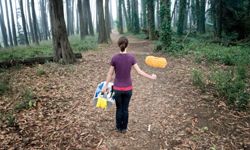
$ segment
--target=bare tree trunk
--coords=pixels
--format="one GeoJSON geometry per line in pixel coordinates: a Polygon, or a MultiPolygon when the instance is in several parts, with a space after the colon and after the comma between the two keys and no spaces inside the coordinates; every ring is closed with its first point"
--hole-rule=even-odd
{"type": "Polygon", "coordinates": [[[99,43],[108,43],[108,40],[106,30],[104,17],[103,4],[103,0],[96,0],[96,2],[98,10],[98,15],[99,27],[98,42],[99,43]]]}
{"type": "Polygon", "coordinates": [[[83,10],[83,15],[84,23],[83,21],[84,25],[84,33],[85,35],[89,35],[88,26],[89,26],[88,22],[88,18],[87,3],[86,4],[87,0],[83,0],[82,6],[83,10]]]}
{"type": "Polygon", "coordinates": [[[2,5],[2,1],[0,1],[0,23],[3,39],[4,47],[9,47],[8,43],[8,39],[6,31],[6,29],[4,21],[4,15],[2,5]]]}
{"type": "Polygon", "coordinates": [[[205,13],[206,9],[205,11],[206,5],[206,0],[201,0],[201,1],[200,5],[201,3],[200,8],[200,33],[205,33],[205,13]]]}
{"type": "Polygon", "coordinates": [[[188,1],[184,0],[180,0],[180,3],[179,16],[177,29],[177,33],[178,35],[182,35],[183,33],[184,22],[186,10],[186,2],[188,1]]]}
{"type": "Polygon", "coordinates": [[[80,29],[80,38],[83,39],[84,39],[86,35],[84,31],[85,26],[84,25],[84,15],[83,17],[84,13],[83,15],[82,1],[80,0],[78,0],[78,11],[79,15],[80,29]]]}
{"type": "Polygon", "coordinates": [[[35,14],[34,0],[31,0],[31,4],[32,14],[33,21],[34,31],[35,42],[38,46],[39,44],[38,29],[37,27],[38,27],[37,23],[36,12],[35,14]]]}
{"type": "Polygon", "coordinates": [[[16,29],[14,17],[13,11],[12,4],[11,0],[8,0],[9,2],[11,13],[12,26],[12,30],[14,45],[17,46],[18,45],[16,33],[16,29]]]}
{"type": "Polygon", "coordinates": [[[9,36],[10,46],[13,46],[13,43],[11,30],[9,17],[9,13],[7,0],[5,0],[6,10],[7,18],[8,30],[9,36]]]}
{"type": "Polygon", "coordinates": [[[111,22],[110,29],[110,34],[112,32],[114,21],[113,20],[112,7],[112,1],[108,1],[111,3],[109,3],[110,7],[110,12],[109,10],[110,14],[110,24],[111,22]]]}
{"type": "Polygon", "coordinates": [[[49,37],[48,24],[46,10],[46,0],[41,0],[40,2],[41,12],[42,10],[41,15],[42,18],[41,19],[42,24],[41,22],[43,28],[42,32],[44,36],[43,35],[43,39],[48,40],[49,37]]]}
{"type": "Polygon", "coordinates": [[[154,0],[147,0],[147,4],[148,16],[147,14],[148,18],[147,16],[148,20],[148,25],[149,35],[149,39],[152,40],[156,39],[155,30],[155,24],[154,9],[154,0]]]}
{"type": "Polygon", "coordinates": [[[23,5],[23,0],[19,0],[20,4],[21,15],[22,21],[22,25],[24,33],[25,39],[25,44],[28,45],[29,45],[28,37],[27,34],[26,23],[24,14],[23,5]]]}
{"type": "Polygon", "coordinates": [[[87,10],[88,18],[87,16],[88,20],[88,24],[90,35],[92,35],[93,37],[94,33],[94,32],[92,20],[92,15],[90,7],[90,3],[89,0],[86,0],[86,3],[87,7],[86,5],[87,10]]]}
{"type": "Polygon", "coordinates": [[[59,61],[62,59],[63,62],[67,64],[70,63],[74,63],[76,60],[70,45],[68,38],[67,33],[64,16],[63,13],[63,1],[61,0],[49,0],[49,4],[50,16],[52,33],[54,52],[54,60],[58,62],[59,61]]]}
{"type": "Polygon", "coordinates": [[[122,0],[122,9],[125,17],[127,28],[128,29],[130,25],[129,24],[129,20],[126,8],[125,9],[125,4],[124,0],[122,0]]]}
{"type": "Polygon", "coordinates": [[[32,24],[32,20],[30,12],[30,7],[29,0],[27,0],[27,3],[28,7],[27,5],[28,13],[28,18],[30,30],[33,43],[35,43],[35,39],[34,30],[34,26],[33,28],[34,24],[32,24]]]}
{"type": "Polygon", "coordinates": [[[123,32],[123,26],[122,11],[122,0],[118,0],[118,30],[120,34],[123,34],[124,30],[123,32]]]}
{"type": "Polygon", "coordinates": [[[105,0],[105,24],[107,37],[109,41],[111,41],[110,34],[110,21],[109,6],[109,0],[105,0]]]}

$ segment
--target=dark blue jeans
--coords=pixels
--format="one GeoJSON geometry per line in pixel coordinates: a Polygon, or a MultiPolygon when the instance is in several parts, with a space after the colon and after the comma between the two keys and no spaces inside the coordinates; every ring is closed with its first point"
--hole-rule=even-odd
{"type": "Polygon", "coordinates": [[[123,130],[127,130],[128,120],[128,115],[129,117],[128,110],[129,104],[132,94],[132,90],[128,91],[119,91],[115,90],[114,98],[116,102],[116,108],[117,106],[116,115],[116,128],[121,131],[123,130]]]}

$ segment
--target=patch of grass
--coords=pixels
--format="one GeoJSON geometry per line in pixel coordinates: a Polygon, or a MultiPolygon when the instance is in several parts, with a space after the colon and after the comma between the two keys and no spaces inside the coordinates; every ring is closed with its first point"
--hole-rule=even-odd
{"type": "Polygon", "coordinates": [[[28,89],[26,89],[23,94],[22,97],[22,101],[16,104],[15,108],[13,109],[18,112],[23,110],[25,109],[29,109],[35,106],[36,106],[36,100],[34,99],[34,95],[32,91],[28,89]]]}
{"type": "MultiPolygon", "coordinates": [[[[36,45],[32,44],[29,46],[22,46],[22,45],[15,47],[2,49],[0,52],[0,61],[5,61],[9,60],[22,59],[35,57],[52,56],[53,54],[53,48],[52,41],[41,41],[39,45],[36,45]]],[[[84,40],[80,40],[80,37],[78,36],[71,36],[73,37],[69,37],[69,40],[72,48],[74,52],[80,52],[88,50],[93,50],[97,49],[98,44],[97,43],[97,37],[95,36],[87,36],[84,40]]]]}
{"type": "Polygon", "coordinates": [[[205,90],[205,88],[206,84],[204,80],[205,80],[204,77],[204,76],[200,70],[194,69],[193,68],[192,75],[192,81],[193,85],[197,86],[198,87],[203,91],[205,90]]]}
{"type": "Polygon", "coordinates": [[[7,114],[6,117],[6,122],[8,127],[16,127],[17,126],[17,122],[15,116],[11,113],[12,114],[7,114]]]}
{"type": "Polygon", "coordinates": [[[0,80],[0,96],[7,92],[10,88],[9,87],[9,82],[5,80],[3,81],[0,80]]]}
{"type": "Polygon", "coordinates": [[[39,76],[45,75],[46,74],[45,70],[41,67],[39,66],[36,71],[36,74],[39,76]]]}
{"type": "Polygon", "coordinates": [[[246,80],[242,78],[244,76],[241,69],[230,69],[232,70],[220,71],[215,71],[211,76],[211,80],[214,84],[214,86],[217,91],[219,96],[225,97],[227,100],[228,104],[239,109],[245,109],[247,106],[249,102],[250,98],[250,94],[248,93],[247,92],[247,87],[246,80]]]}

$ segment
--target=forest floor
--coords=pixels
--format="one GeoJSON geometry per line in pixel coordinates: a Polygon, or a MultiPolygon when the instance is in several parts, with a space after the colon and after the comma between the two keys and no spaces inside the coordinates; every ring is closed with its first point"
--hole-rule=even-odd
{"type": "Polygon", "coordinates": [[[136,149],[140,150],[179,149],[183,150],[188,149],[201,149],[199,150],[209,149],[214,150],[219,149],[223,150],[250,149],[250,112],[240,112],[229,110],[225,103],[208,92],[204,93],[192,85],[192,69],[196,67],[206,69],[205,65],[198,64],[194,63],[192,58],[187,56],[180,58],[169,56],[165,56],[168,61],[168,66],[164,69],[157,69],[146,66],[144,62],[145,57],[152,54],[158,56],[162,54],[152,52],[153,45],[151,41],[137,39],[129,35],[129,44],[128,51],[134,54],[140,67],[148,73],[154,73],[158,76],[157,80],[153,81],[138,75],[133,69],[132,74],[134,90],[129,109],[129,128],[127,133],[119,133],[114,130],[115,126],[115,106],[113,105],[111,109],[106,111],[95,107],[92,102],[94,92],[98,83],[105,80],[109,66],[109,62],[112,56],[119,51],[117,44],[118,34],[112,34],[113,43],[109,45],[100,45],[99,50],[83,52],[83,58],[73,65],[63,65],[52,63],[48,63],[43,65],[25,66],[18,68],[12,68],[4,72],[4,75],[9,81],[11,89],[7,94],[0,96],[0,111],[2,116],[13,111],[14,119],[10,117],[4,121],[0,121],[0,149],[89,149],[112,150],[132,150],[136,149]],[[27,89],[33,92],[33,98],[36,102],[35,107],[15,112],[13,110],[23,99],[22,93],[27,89]],[[15,126],[11,127],[7,126],[6,120],[14,122],[15,126]],[[38,69],[43,69],[45,73],[38,75],[38,69]]]}

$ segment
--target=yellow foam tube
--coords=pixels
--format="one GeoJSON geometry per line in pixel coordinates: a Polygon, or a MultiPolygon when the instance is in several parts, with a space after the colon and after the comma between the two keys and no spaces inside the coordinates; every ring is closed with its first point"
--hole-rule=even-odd
{"type": "Polygon", "coordinates": [[[150,66],[152,67],[159,68],[165,68],[167,64],[167,60],[166,59],[162,57],[148,56],[145,58],[145,63],[150,66]]]}
{"type": "Polygon", "coordinates": [[[99,108],[101,108],[106,109],[107,107],[107,100],[105,98],[99,97],[97,101],[96,107],[99,108]]]}

